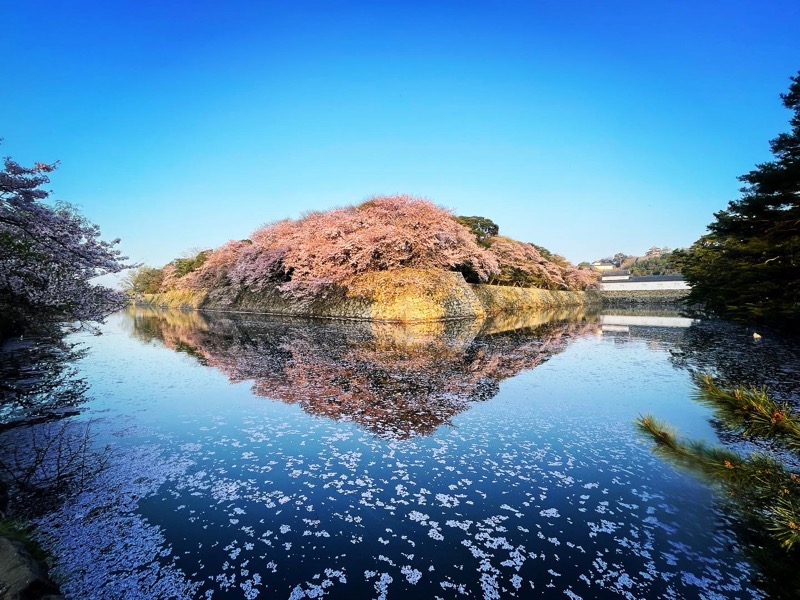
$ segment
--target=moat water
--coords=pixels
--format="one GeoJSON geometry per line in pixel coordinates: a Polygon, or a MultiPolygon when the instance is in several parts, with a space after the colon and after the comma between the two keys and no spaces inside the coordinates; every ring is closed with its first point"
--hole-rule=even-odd
{"type": "MultiPolygon", "coordinates": [[[[79,449],[88,473],[30,511],[54,562],[52,571],[69,598],[442,598],[767,598],[771,574],[754,556],[740,525],[726,512],[724,499],[705,483],[659,458],[633,425],[638,416],[649,412],[673,425],[683,436],[748,449],[748,443],[717,430],[710,410],[692,400],[694,372],[708,372],[733,382],[767,384],[780,396],[797,402],[800,354],[792,343],[732,325],[696,322],[673,313],[543,314],[482,323],[457,322],[410,326],[129,309],[110,317],[101,336],[73,335],[86,349],[60,384],[80,393],[38,410],[37,424],[4,432],[4,447],[34,447],[49,435],[67,439],[65,448],[79,449]]],[[[6,408],[6,421],[31,413],[29,405],[6,408]]]]}

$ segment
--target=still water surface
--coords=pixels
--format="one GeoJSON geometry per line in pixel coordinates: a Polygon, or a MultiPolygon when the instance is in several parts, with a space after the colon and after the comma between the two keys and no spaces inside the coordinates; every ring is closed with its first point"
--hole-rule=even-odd
{"type": "Polygon", "coordinates": [[[111,448],[107,466],[79,492],[48,508],[38,519],[67,596],[75,598],[587,598],[758,598],[758,568],[750,560],[713,490],[660,460],[634,429],[634,418],[650,412],[676,426],[682,435],[718,442],[709,411],[691,400],[693,371],[711,372],[741,381],[780,383],[776,392],[788,397],[796,390],[797,358],[788,347],[753,342],[751,332],[733,327],[714,327],[671,316],[534,315],[516,321],[402,326],[144,310],[136,308],[112,316],[100,337],[79,336],[89,350],[76,364],[90,391],[72,423],[90,425],[93,449],[111,448]]]}

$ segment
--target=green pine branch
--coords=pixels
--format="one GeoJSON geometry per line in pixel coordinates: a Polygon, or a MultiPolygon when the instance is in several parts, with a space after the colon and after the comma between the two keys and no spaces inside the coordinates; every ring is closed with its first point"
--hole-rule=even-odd
{"type": "MultiPolygon", "coordinates": [[[[640,432],[655,443],[654,451],[677,466],[698,474],[727,495],[734,510],[761,527],[762,531],[786,551],[800,547],[800,476],[771,455],[758,452],[745,456],[722,447],[709,445],[699,441],[681,440],[672,428],[650,415],[643,415],[634,421],[640,432]]],[[[725,388],[720,386],[708,375],[696,377],[697,391],[694,398],[713,408],[723,424],[734,430],[757,439],[777,441],[793,452],[800,454],[800,415],[786,404],[773,401],[764,388],[740,387],[725,388]]]]}
{"type": "Polygon", "coordinates": [[[800,415],[788,403],[779,403],[769,397],[766,389],[740,386],[729,388],[720,387],[708,374],[694,377],[697,388],[694,399],[714,409],[718,417],[729,429],[757,439],[777,441],[796,454],[800,454],[800,415]]]}

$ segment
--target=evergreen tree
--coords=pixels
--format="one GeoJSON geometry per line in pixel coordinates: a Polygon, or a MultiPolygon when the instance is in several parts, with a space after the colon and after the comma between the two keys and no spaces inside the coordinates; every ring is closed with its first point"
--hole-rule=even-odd
{"type": "Polygon", "coordinates": [[[681,250],[670,251],[667,247],[658,250],[658,253],[652,253],[652,249],[643,257],[634,259],[628,267],[632,276],[648,276],[671,275],[677,275],[681,274],[681,264],[683,253],[681,250]]]}
{"type": "Polygon", "coordinates": [[[770,599],[800,598],[800,573],[797,568],[800,557],[800,476],[797,459],[800,455],[800,413],[788,403],[774,399],[764,388],[721,385],[709,375],[695,376],[696,391],[693,398],[713,409],[715,425],[721,427],[729,440],[732,434],[750,442],[757,451],[745,454],[721,445],[709,445],[701,441],[681,439],[671,427],[649,415],[640,416],[636,421],[637,428],[655,444],[654,451],[675,465],[699,476],[722,493],[720,507],[734,518],[744,553],[755,562],[761,572],[756,581],[770,599]]]}
{"type": "Polygon", "coordinates": [[[683,274],[692,287],[690,301],[702,303],[712,312],[739,320],[779,322],[795,328],[800,327],[800,186],[800,73],[791,79],[789,91],[781,96],[784,106],[794,113],[790,121],[791,130],[770,141],[770,148],[776,159],[759,165],[753,170],[739,178],[745,185],[740,199],[731,201],[726,209],[715,213],[716,221],[708,226],[709,233],[700,238],[688,251],[682,266],[683,274]]]}
{"type": "Polygon", "coordinates": [[[499,226],[490,219],[482,216],[455,216],[455,220],[469,229],[475,235],[479,245],[486,247],[489,243],[489,239],[499,235],[499,226]]]}

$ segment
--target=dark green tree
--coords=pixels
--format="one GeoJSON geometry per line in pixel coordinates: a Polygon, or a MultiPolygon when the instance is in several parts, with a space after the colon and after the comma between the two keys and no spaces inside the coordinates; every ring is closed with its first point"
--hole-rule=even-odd
{"type": "Polygon", "coordinates": [[[680,250],[670,251],[666,249],[668,251],[661,254],[652,254],[648,252],[648,256],[638,258],[631,263],[629,267],[632,276],[676,275],[681,274],[681,263],[683,259],[683,252],[680,250]]]}
{"type": "Polygon", "coordinates": [[[149,293],[153,294],[159,292],[164,278],[163,270],[146,266],[141,266],[129,272],[122,281],[123,289],[129,292],[138,293],[149,293]]]}
{"type": "Polygon", "coordinates": [[[548,249],[542,246],[532,243],[529,244],[534,247],[545,259],[552,260],[556,256],[548,249]]]}
{"type": "Polygon", "coordinates": [[[708,226],[709,232],[692,245],[682,262],[682,272],[692,287],[690,301],[703,304],[709,311],[739,320],[779,323],[797,329],[800,325],[800,166],[800,73],[793,78],[788,92],[781,95],[784,106],[794,112],[790,122],[791,130],[771,140],[770,147],[775,159],[760,165],[738,179],[746,184],[739,199],[730,202],[727,209],[715,213],[716,220],[708,226]]]}
{"type": "Polygon", "coordinates": [[[478,243],[484,247],[488,245],[488,239],[499,234],[499,226],[490,219],[482,216],[455,216],[455,220],[469,229],[476,237],[478,243]]]}
{"type": "Polygon", "coordinates": [[[193,271],[195,271],[203,265],[211,251],[209,250],[204,250],[185,258],[179,258],[172,261],[172,263],[175,267],[177,276],[182,277],[193,271]]]}

